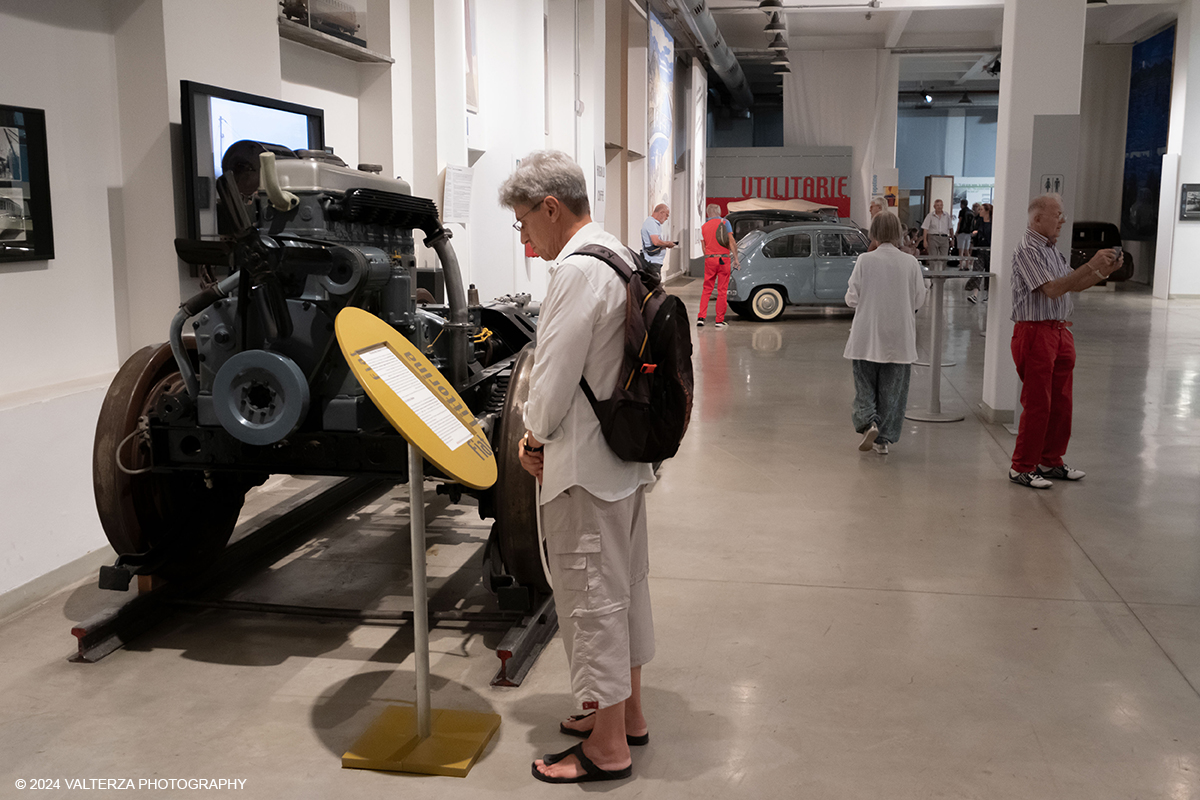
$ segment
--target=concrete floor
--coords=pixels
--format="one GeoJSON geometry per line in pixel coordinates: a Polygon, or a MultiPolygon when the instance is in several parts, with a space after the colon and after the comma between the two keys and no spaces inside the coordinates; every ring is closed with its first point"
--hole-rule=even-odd
{"type": "MultiPolygon", "coordinates": [[[[982,379],[981,317],[957,289],[948,292],[950,368],[944,370],[943,407],[967,412],[966,422],[907,425],[889,457],[860,453],[849,420],[853,381],[842,355],[849,314],[793,311],[774,325],[734,320],[726,331],[704,328],[696,334],[697,402],[690,434],[650,495],[653,588],[659,657],[644,670],[652,743],[634,753],[634,780],[585,788],[655,798],[1172,798],[1200,798],[1200,301],[1154,302],[1146,293],[1090,291],[1078,303],[1075,431],[1067,462],[1089,472],[1085,481],[1040,492],[1015,486],[1005,478],[1014,436],[975,417],[982,379]]],[[[554,641],[519,689],[490,689],[497,630],[443,627],[433,634],[434,707],[496,711],[504,722],[481,760],[465,780],[341,770],[340,755],[387,703],[411,703],[415,691],[409,629],[223,612],[183,613],[96,665],[72,664],[70,626],[115,600],[90,584],[72,588],[0,625],[0,796],[18,796],[17,778],[244,778],[238,797],[473,798],[577,795],[580,788],[540,785],[528,775],[531,758],[572,745],[556,726],[573,709],[561,647],[554,641]]],[[[382,492],[241,590],[242,597],[357,607],[405,607],[408,589],[405,490],[382,492]]],[[[432,511],[430,567],[435,599],[472,608],[489,602],[469,585],[487,529],[470,507],[444,505],[432,511]]],[[[275,481],[248,513],[262,510],[306,482],[275,481]]],[[[915,370],[910,406],[927,404],[928,371],[915,370]]],[[[674,286],[694,310],[700,285],[674,286]]],[[[64,784],[40,797],[78,796],[64,784]]]]}

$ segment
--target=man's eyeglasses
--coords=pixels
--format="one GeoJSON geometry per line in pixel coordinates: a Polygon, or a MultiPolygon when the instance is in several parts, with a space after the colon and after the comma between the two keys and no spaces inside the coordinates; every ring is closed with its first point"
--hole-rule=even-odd
{"type": "Polygon", "coordinates": [[[535,211],[544,202],[545,198],[541,199],[524,214],[513,223],[513,228],[518,232],[522,232],[523,220],[535,211]]]}

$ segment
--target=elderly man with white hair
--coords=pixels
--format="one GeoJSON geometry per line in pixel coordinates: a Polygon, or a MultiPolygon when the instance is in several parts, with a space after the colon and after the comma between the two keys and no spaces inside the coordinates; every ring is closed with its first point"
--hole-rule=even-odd
{"type": "Polygon", "coordinates": [[[534,761],[533,777],[554,784],[627,778],[632,772],[630,745],[645,745],[650,737],[641,704],[640,670],[655,654],[648,582],[648,546],[644,490],[655,478],[650,464],[622,461],[607,444],[596,415],[579,382],[584,377],[598,400],[610,397],[622,366],[627,298],[625,281],[606,263],[576,251],[587,245],[604,245],[633,266],[633,256],[619,240],[592,221],[583,171],[564,152],[540,151],[527,156],[499,190],[500,203],[514,212],[521,240],[544,259],[554,261],[539,319],[535,357],[524,414],[525,433],[518,452],[522,464],[541,484],[540,504],[556,609],[570,668],[572,691],[585,713],[562,721],[560,732],[586,739],[571,749],[534,761]]]}
{"type": "Polygon", "coordinates": [[[1061,195],[1048,194],[1035,197],[1029,205],[1029,226],[1012,259],[1012,318],[1014,326],[1011,348],[1018,374],[1023,382],[1021,396],[1022,412],[1009,475],[1011,482],[1037,489],[1051,489],[1051,479],[1074,481],[1082,479],[1086,474],[1065,464],[1063,458],[1070,438],[1072,415],[1072,379],[1076,356],[1070,318],[1074,307],[1070,293],[1082,291],[1107,278],[1120,265],[1113,250],[1100,250],[1090,261],[1072,270],[1066,257],[1055,246],[1065,220],[1061,195]]]}

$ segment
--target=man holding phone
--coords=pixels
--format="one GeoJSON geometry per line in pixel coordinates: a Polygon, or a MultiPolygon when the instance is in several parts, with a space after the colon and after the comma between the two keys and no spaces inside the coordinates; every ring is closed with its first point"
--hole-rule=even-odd
{"type": "Polygon", "coordinates": [[[661,278],[661,269],[665,259],[665,251],[676,246],[676,242],[663,240],[663,225],[669,217],[670,213],[669,207],[665,204],[658,204],[644,223],[641,229],[642,255],[645,260],[661,278]]]}
{"type": "Polygon", "coordinates": [[[1065,221],[1061,195],[1047,194],[1035,198],[1030,202],[1028,230],[1013,256],[1012,287],[1014,328],[1011,348],[1018,374],[1023,382],[1021,396],[1022,412],[1009,475],[1011,482],[1032,488],[1049,489],[1053,480],[1078,481],[1086,474],[1063,463],[1071,431],[1072,409],[1072,381],[1076,355],[1069,317],[1073,310],[1072,292],[1080,292],[1102,281],[1120,266],[1119,252],[1109,249],[1099,251],[1090,261],[1072,270],[1067,259],[1055,246],[1065,221]]]}

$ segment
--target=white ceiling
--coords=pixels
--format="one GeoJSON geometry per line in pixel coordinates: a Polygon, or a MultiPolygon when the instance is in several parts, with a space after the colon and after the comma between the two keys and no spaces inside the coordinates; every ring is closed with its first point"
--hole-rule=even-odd
{"type": "MultiPolygon", "coordinates": [[[[782,0],[789,50],[870,49],[891,49],[901,55],[901,91],[922,90],[998,92],[999,78],[984,71],[1000,53],[1003,22],[1003,0],[879,0],[873,9],[866,0],[782,0]]],[[[772,38],[762,30],[770,18],[758,9],[758,0],[712,0],[707,4],[726,42],[737,56],[756,92],[777,85],[767,64],[774,53],[767,46],[772,38]]],[[[1092,5],[1088,7],[1086,39],[1087,44],[1132,43],[1151,35],[1175,19],[1178,3],[1146,0],[1109,0],[1109,5],[1092,5]]]]}

